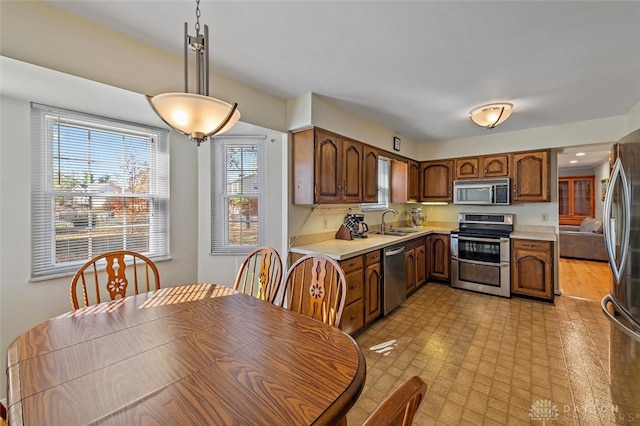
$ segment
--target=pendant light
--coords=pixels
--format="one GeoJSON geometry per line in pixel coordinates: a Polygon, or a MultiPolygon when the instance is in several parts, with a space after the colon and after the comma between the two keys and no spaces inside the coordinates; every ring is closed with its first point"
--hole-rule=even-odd
{"type": "Polygon", "coordinates": [[[488,129],[492,129],[506,120],[511,115],[513,104],[509,103],[495,103],[478,107],[470,111],[470,119],[477,125],[488,129]]]}
{"type": "Polygon", "coordinates": [[[208,26],[204,24],[204,33],[200,34],[200,10],[199,6],[200,0],[196,0],[196,13],[195,36],[188,35],[187,23],[185,23],[184,38],[184,74],[185,92],[162,93],[153,97],[147,96],[149,103],[158,116],[168,125],[180,133],[188,136],[199,145],[211,136],[223,133],[229,130],[236,124],[240,117],[240,113],[237,107],[237,103],[231,104],[215,98],[209,97],[209,61],[208,26]],[[195,65],[196,93],[189,93],[188,82],[188,50],[195,51],[195,65]]]}

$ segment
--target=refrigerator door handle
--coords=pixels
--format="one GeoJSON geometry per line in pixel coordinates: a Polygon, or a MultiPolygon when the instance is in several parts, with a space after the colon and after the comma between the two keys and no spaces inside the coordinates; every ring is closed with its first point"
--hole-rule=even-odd
{"type": "Polygon", "coordinates": [[[620,158],[617,158],[612,171],[610,181],[606,191],[603,212],[603,231],[608,260],[616,283],[620,283],[621,275],[626,263],[629,244],[630,223],[631,213],[629,186],[620,158]],[[611,217],[611,212],[614,194],[614,188],[618,180],[621,188],[619,201],[622,203],[623,211],[623,216],[621,219],[621,238],[619,258],[620,264],[618,265],[616,261],[615,247],[616,245],[615,219],[611,217]]]}
{"type": "Polygon", "coordinates": [[[623,309],[619,307],[618,303],[615,300],[609,293],[602,299],[601,303],[601,307],[603,312],[608,319],[619,329],[632,338],[640,342],[640,333],[631,329],[617,319],[611,314],[607,308],[607,304],[610,303],[612,304],[616,312],[622,315],[628,321],[632,324],[634,323],[633,319],[629,317],[623,309]]]}

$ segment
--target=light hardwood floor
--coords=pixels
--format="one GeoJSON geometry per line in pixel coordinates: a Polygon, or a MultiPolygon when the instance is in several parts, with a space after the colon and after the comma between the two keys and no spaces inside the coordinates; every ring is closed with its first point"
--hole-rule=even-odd
{"type": "Polygon", "coordinates": [[[607,262],[602,262],[588,261],[565,258],[560,258],[559,273],[559,284],[562,295],[579,297],[591,300],[601,300],[605,295],[609,293],[612,282],[612,275],[607,262]]]}

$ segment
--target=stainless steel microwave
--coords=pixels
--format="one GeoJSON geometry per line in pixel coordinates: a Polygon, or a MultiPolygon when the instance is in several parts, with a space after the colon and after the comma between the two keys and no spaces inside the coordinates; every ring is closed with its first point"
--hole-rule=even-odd
{"type": "Polygon", "coordinates": [[[454,204],[477,205],[506,205],[510,204],[510,181],[508,177],[501,179],[486,179],[464,180],[455,180],[453,185],[454,189],[454,204]]]}

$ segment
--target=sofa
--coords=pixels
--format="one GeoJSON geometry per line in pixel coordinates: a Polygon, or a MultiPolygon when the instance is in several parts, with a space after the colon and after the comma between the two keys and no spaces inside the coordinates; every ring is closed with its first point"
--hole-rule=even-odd
{"type": "Polygon", "coordinates": [[[559,225],[559,253],[560,257],[573,258],[598,261],[608,261],[606,252],[601,220],[588,217],[586,217],[579,226],[559,225]]]}

